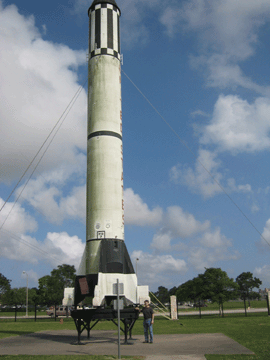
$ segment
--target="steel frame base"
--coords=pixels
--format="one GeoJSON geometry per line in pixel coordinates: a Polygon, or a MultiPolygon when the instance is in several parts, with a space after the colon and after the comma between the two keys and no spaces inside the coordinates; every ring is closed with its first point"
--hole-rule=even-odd
{"type": "MultiPolygon", "coordinates": [[[[87,338],[90,339],[90,332],[94,327],[100,320],[105,320],[112,321],[117,327],[118,325],[115,319],[117,319],[117,310],[111,309],[102,309],[98,308],[96,309],[80,309],[71,311],[71,316],[73,319],[77,330],[78,336],[78,344],[80,344],[80,340],[82,332],[86,329],[87,331],[87,338]],[[95,321],[93,325],[91,327],[91,321],[95,321]]],[[[129,339],[132,339],[132,330],[135,323],[139,316],[139,312],[133,308],[129,308],[120,310],[120,319],[124,325],[124,329],[120,327],[125,336],[124,344],[128,344],[128,333],[129,335],[129,339]]]]}

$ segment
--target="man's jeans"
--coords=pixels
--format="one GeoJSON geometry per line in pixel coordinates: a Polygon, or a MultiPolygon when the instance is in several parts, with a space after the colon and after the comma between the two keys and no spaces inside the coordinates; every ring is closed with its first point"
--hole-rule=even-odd
{"type": "Polygon", "coordinates": [[[151,323],[152,319],[151,318],[149,319],[144,320],[143,324],[144,326],[144,331],[145,341],[149,342],[148,341],[148,330],[149,328],[150,336],[150,342],[153,342],[153,325],[151,323]]]}

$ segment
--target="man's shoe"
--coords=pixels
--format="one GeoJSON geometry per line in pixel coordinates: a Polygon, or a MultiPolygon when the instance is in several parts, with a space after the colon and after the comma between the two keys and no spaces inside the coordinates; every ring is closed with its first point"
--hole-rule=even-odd
{"type": "Polygon", "coordinates": [[[148,343],[148,341],[144,341],[143,343],[148,343]]]}
{"type": "Polygon", "coordinates": [[[151,344],[153,344],[153,341],[148,342],[151,344]]]}

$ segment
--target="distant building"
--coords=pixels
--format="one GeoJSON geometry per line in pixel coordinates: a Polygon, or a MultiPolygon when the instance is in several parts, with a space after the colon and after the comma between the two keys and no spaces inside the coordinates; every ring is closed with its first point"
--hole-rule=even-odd
{"type": "Polygon", "coordinates": [[[259,292],[260,296],[264,297],[267,296],[268,292],[270,292],[270,288],[266,288],[263,290],[264,289],[259,289],[259,292]]]}

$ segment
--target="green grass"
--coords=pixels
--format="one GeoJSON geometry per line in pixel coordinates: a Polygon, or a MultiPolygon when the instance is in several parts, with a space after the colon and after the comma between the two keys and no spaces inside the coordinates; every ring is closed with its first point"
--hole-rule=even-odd
{"type": "MultiPolygon", "coordinates": [[[[5,312],[1,311],[3,312],[0,312],[0,317],[15,317],[15,311],[11,311],[5,312]]],[[[37,316],[48,316],[45,311],[37,311],[37,316]]],[[[17,317],[25,316],[26,314],[26,312],[24,311],[20,311],[18,312],[17,313],[17,317]]],[[[33,311],[29,311],[28,314],[30,316],[35,316],[35,312],[33,311]]]]}
{"type": "MultiPolygon", "coordinates": [[[[270,360],[270,319],[266,313],[250,313],[247,318],[242,314],[229,314],[222,318],[217,315],[205,315],[200,320],[198,316],[186,317],[185,315],[176,321],[170,321],[160,317],[156,317],[154,327],[154,334],[181,334],[204,333],[222,333],[243,345],[255,353],[257,355],[206,355],[207,360],[270,360]]],[[[70,319],[64,319],[63,325],[50,319],[37,322],[27,320],[27,322],[21,320],[17,322],[4,320],[0,321],[0,338],[11,336],[21,335],[38,331],[47,330],[75,329],[74,322],[70,319]]],[[[102,321],[95,326],[95,330],[117,330],[116,326],[112,322],[102,321]]],[[[43,359],[56,360],[62,359],[65,360],[72,358],[67,356],[47,356],[33,357],[28,356],[27,359],[39,360],[43,359]]],[[[136,323],[133,330],[134,335],[143,334],[142,318],[140,318],[136,323]]],[[[101,360],[110,359],[110,357],[94,357],[88,356],[87,359],[96,360],[101,360]]],[[[0,356],[0,360],[13,360],[19,358],[10,356],[0,356]]],[[[81,355],[77,359],[84,359],[81,355]]],[[[130,359],[139,359],[140,357],[134,358],[130,357],[130,359]]],[[[19,359],[26,359],[26,357],[20,357],[19,359]]]]}

